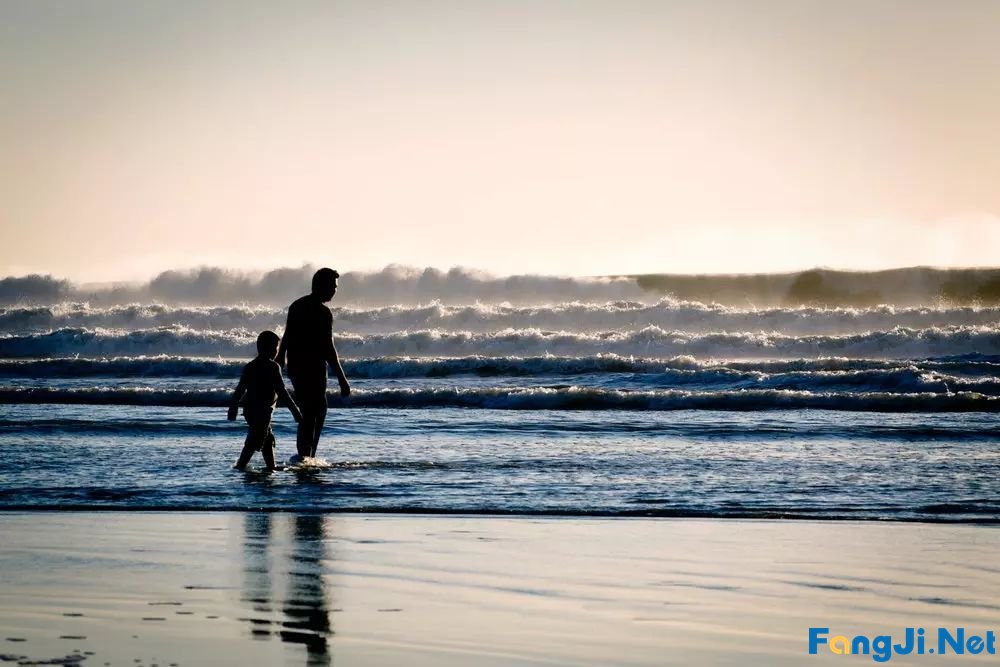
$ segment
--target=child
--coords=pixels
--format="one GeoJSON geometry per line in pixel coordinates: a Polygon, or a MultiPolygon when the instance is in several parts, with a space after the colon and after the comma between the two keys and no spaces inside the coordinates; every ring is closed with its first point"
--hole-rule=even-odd
{"type": "Polygon", "coordinates": [[[279,397],[286,403],[296,422],[300,421],[301,413],[284,386],[280,368],[275,361],[279,345],[279,336],[271,331],[263,331],[256,340],[258,355],[244,367],[240,380],[232,396],[228,412],[228,421],[236,420],[240,399],[245,396],[243,413],[248,425],[248,431],[244,447],[234,467],[244,471],[255,451],[260,450],[269,470],[275,470],[274,455],[275,440],[271,428],[271,418],[273,410],[279,397]]]}

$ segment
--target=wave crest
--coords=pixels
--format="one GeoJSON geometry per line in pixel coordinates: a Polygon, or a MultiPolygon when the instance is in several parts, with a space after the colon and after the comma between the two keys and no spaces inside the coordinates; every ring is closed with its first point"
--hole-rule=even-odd
{"type": "MultiPolygon", "coordinates": [[[[1000,307],[980,308],[875,307],[862,309],[801,307],[797,308],[738,308],[719,305],[662,299],[654,303],[627,300],[596,303],[571,302],[545,306],[516,306],[509,304],[446,305],[439,302],[413,306],[396,305],[374,308],[335,306],[333,310],[338,331],[362,334],[434,329],[482,333],[505,329],[534,329],[571,331],[579,333],[636,329],[649,326],[696,333],[715,332],[771,331],[795,335],[857,333],[890,329],[898,326],[916,329],[945,326],[971,326],[995,324],[1000,318],[1000,307]]],[[[65,303],[49,306],[0,309],[0,330],[14,335],[72,328],[143,329],[162,327],[180,327],[214,331],[242,328],[258,331],[282,327],[286,312],[283,307],[260,306],[176,307],[153,303],[103,307],[83,303],[65,303]]]]}
{"type": "MultiPolygon", "coordinates": [[[[391,265],[374,272],[345,272],[339,303],[379,305],[427,303],[436,299],[448,304],[467,304],[475,302],[533,304],[558,303],[569,301],[654,300],[667,295],[683,300],[742,305],[812,305],[868,307],[879,304],[926,305],[942,301],[960,304],[1000,304],[1000,269],[938,269],[918,267],[872,272],[856,272],[819,269],[782,274],[730,275],[680,275],[660,274],[579,278],[539,275],[494,276],[474,269],[454,268],[447,271],[391,265]]],[[[0,278],[0,304],[51,304],[70,299],[105,304],[155,301],[176,304],[225,304],[244,303],[284,305],[307,291],[315,266],[306,266],[251,273],[215,267],[164,271],[145,284],[96,287],[76,285],[48,275],[0,278]]]]}
{"type": "MultiPolygon", "coordinates": [[[[486,333],[434,330],[408,331],[368,335],[352,334],[337,336],[338,351],[346,358],[421,356],[425,357],[486,356],[555,356],[578,357],[603,354],[666,359],[686,355],[702,358],[807,358],[839,356],[857,358],[920,358],[975,354],[1000,355],[1000,327],[994,325],[933,327],[921,329],[898,327],[890,330],[846,335],[793,335],[759,332],[729,333],[692,333],[649,326],[637,330],[581,333],[535,329],[511,329],[486,333]]],[[[160,355],[254,357],[255,332],[244,329],[225,331],[201,331],[178,327],[122,332],[114,330],[69,328],[48,333],[0,337],[0,358],[53,357],[79,355],[93,357],[160,355]]]]}
{"type": "MultiPolygon", "coordinates": [[[[947,393],[817,392],[770,389],[711,391],[698,392],[675,389],[634,391],[588,387],[504,387],[399,389],[389,388],[356,391],[348,400],[331,396],[331,406],[346,408],[410,409],[419,408],[472,408],[502,410],[619,410],[642,411],[706,410],[778,410],[811,409],[890,412],[1000,412],[1000,398],[972,392],[947,393]]],[[[33,389],[0,389],[0,404],[70,404],[190,407],[225,407],[231,392],[220,389],[186,390],[142,388],[91,387],[82,389],[37,388],[33,389]]]]}

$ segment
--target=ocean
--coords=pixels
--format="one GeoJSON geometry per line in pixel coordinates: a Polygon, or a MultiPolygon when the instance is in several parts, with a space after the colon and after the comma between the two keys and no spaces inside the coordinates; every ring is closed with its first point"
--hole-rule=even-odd
{"type": "MultiPolygon", "coordinates": [[[[347,279],[332,306],[337,345],[354,390],[348,400],[331,393],[331,409],[318,454],[328,466],[267,474],[258,456],[245,474],[231,469],[245,434],[243,422],[226,422],[226,403],[260,330],[283,328],[285,310],[279,303],[178,305],[161,302],[66,301],[58,293],[52,303],[10,304],[0,310],[0,509],[265,510],[786,518],[1000,522],[1000,308],[973,305],[761,306],[682,300],[629,288],[558,283],[560,300],[543,293],[535,304],[525,297],[503,302],[501,290],[454,292],[438,301],[364,304],[340,299],[352,289],[347,279]]],[[[280,408],[274,417],[279,461],[294,454],[294,421],[280,408]]]]}

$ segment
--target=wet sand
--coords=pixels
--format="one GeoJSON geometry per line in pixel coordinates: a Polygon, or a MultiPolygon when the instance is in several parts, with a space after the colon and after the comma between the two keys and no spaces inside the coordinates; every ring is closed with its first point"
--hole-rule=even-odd
{"type": "MultiPolygon", "coordinates": [[[[155,666],[219,664],[252,665],[728,665],[872,664],[871,656],[806,655],[809,626],[829,627],[833,634],[892,634],[899,642],[906,627],[965,627],[971,632],[1000,631],[1000,529],[990,526],[883,523],[630,519],[565,519],[233,513],[17,513],[0,513],[0,658],[11,663],[155,666]]],[[[996,664],[997,655],[893,656],[891,664],[996,664]]]]}

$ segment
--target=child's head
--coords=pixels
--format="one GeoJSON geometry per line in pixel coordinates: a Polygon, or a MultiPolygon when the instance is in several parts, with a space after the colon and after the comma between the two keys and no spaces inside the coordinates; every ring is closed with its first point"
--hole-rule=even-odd
{"type": "Polygon", "coordinates": [[[278,335],[272,331],[268,330],[259,334],[256,341],[256,345],[259,356],[270,359],[274,359],[277,355],[280,339],[278,335]]]}

